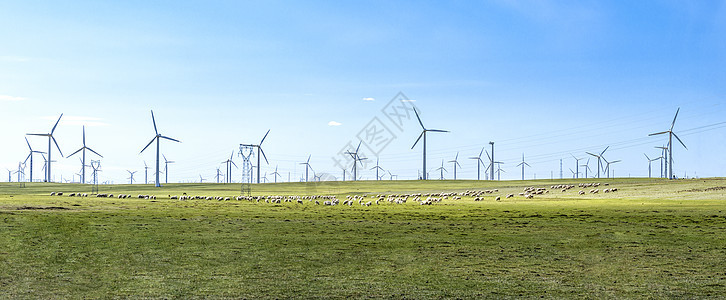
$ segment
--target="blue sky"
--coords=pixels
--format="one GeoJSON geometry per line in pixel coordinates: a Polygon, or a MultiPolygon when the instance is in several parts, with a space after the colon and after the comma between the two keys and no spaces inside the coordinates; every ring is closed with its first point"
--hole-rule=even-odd
{"type": "MultiPolygon", "coordinates": [[[[272,173],[277,165],[280,173],[299,181],[305,170],[298,164],[312,155],[311,164],[316,172],[342,176],[332,159],[367,124],[401,91],[419,108],[426,126],[452,131],[429,136],[429,171],[447,161],[460,152],[459,178],[476,178],[474,160],[462,159],[476,154],[490,141],[496,141],[496,159],[504,161],[502,179],[520,179],[520,169],[515,167],[524,152],[532,168],[526,170],[526,178],[559,177],[559,159],[563,159],[565,178],[575,164],[569,153],[579,157],[611,146],[605,157],[622,162],[612,166],[618,176],[648,176],[644,153],[655,158],[666,139],[646,135],[668,129],[677,108],[682,108],[674,130],[689,148],[674,147],[674,172],[679,176],[724,176],[726,123],[726,2],[720,1],[365,1],[351,3],[274,1],[64,1],[5,1],[0,6],[0,124],[0,167],[14,169],[27,155],[24,133],[49,131],[60,112],[65,114],[56,132],[63,154],[70,154],[81,146],[81,125],[87,125],[87,145],[104,155],[101,181],[128,182],[126,169],[143,172],[143,160],[152,165],[154,151],[138,153],[154,135],[149,110],[154,110],[161,133],[182,140],[182,144],[162,143],[162,152],[177,164],[171,165],[170,182],[199,180],[200,174],[210,182],[221,164],[240,143],[256,143],[268,129],[272,130],[264,146],[271,165],[262,165],[263,172],[272,173]]],[[[421,147],[410,149],[419,133],[418,124],[410,118],[379,156],[382,167],[403,179],[414,179],[421,168],[421,147]]],[[[81,168],[77,158],[61,158],[54,152],[54,180],[68,179],[81,168]]],[[[31,137],[33,148],[46,149],[46,139],[31,137]]],[[[373,179],[369,163],[361,177],[373,179]]],[[[34,178],[42,176],[37,156],[34,178]]],[[[448,179],[453,176],[450,163],[446,164],[448,179]]],[[[364,153],[373,161],[374,153],[364,153]]],[[[232,175],[239,181],[238,169],[232,175]]]]}

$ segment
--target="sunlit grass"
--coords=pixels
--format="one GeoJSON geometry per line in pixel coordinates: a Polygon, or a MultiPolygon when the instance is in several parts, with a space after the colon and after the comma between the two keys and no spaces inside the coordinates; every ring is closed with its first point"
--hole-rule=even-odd
{"type": "Polygon", "coordinates": [[[105,198],[49,197],[50,192],[90,192],[91,186],[59,184],[0,184],[0,298],[196,297],[265,298],[315,297],[464,298],[541,297],[618,297],[689,298],[722,296],[726,290],[726,192],[724,179],[668,181],[657,179],[494,181],[406,181],[325,183],[315,184],[291,183],[252,185],[252,195],[335,194],[343,201],[346,195],[500,189],[481,201],[448,199],[433,206],[421,206],[411,201],[403,205],[386,204],[375,206],[315,206],[311,202],[271,204],[244,201],[168,200],[167,195],[239,196],[240,185],[206,184],[170,184],[160,189],[143,185],[100,186],[100,193],[154,194],[158,200],[105,198]],[[548,187],[552,184],[604,181],[619,189],[617,193],[577,195],[578,187],[564,193],[556,189],[530,200],[519,197],[494,202],[494,196],[521,192],[525,186],[548,187]]]}

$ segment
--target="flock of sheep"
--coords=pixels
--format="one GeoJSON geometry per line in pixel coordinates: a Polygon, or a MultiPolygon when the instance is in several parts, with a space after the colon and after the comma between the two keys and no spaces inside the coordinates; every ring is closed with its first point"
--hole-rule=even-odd
{"type": "MultiPolygon", "coordinates": [[[[421,205],[431,205],[447,200],[460,200],[464,197],[473,198],[473,201],[484,201],[486,195],[491,195],[499,193],[498,189],[489,190],[469,190],[462,192],[421,193],[399,194],[380,194],[348,195],[341,205],[353,206],[356,202],[358,206],[366,206],[388,204],[405,204],[409,201],[421,205]]],[[[284,203],[294,203],[302,205],[306,202],[316,205],[334,206],[342,203],[333,195],[321,195],[299,196],[295,195],[239,196],[230,197],[210,196],[189,196],[185,194],[181,196],[173,195],[168,195],[168,199],[175,200],[188,200],[245,201],[257,203],[279,204],[284,203]]],[[[559,190],[563,193],[573,189],[576,185],[552,185],[549,190],[545,187],[526,187],[517,195],[531,200],[536,195],[546,194],[553,190],[559,190]]],[[[588,193],[595,194],[599,192],[600,183],[579,183],[579,188],[591,188],[588,193]]],[[[88,197],[87,193],[67,193],[68,197],[88,197]]],[[[157,199],[156,195],[137,195],[137,199],[157,199]]],[[[109,198],[114,198],[114,194],[97,194],[96,197],[109,198]]],[[[127,194],[120,194],[115,197],[120,199],[135,198],[127,194]]],[[[617,192],[618,188],[605,188],[604,193],[617,192]]],[[[52,192],[50,196],[64,196],[63,192],[52,192]]],[[[496,195],[493,200],[501,202],[501,195],[496,195]]],[[[507,199],[515,197],[512,193],[505,195],[507,199]]],[[[585,190],[579,190],[578,195],[585,195],[585,190]]]]}

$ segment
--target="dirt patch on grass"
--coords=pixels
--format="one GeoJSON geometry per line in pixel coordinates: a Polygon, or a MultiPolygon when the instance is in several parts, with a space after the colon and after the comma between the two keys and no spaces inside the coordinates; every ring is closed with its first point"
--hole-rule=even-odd
{"type": "Polygon", "coordinates": [[[17,210],[70,210],[68,209],[70,208],[53,206],[49,207],[41,207],[25,206],[21,206],[23,207],[18,207],[17,210]]]}
{"type": "Polygon", "coordinates": [[[702,189],[691,189],[678,191],[679,193],[682,192],[706,192],[713,191],[726,190],[726,186],[716,186],[718,187],[713,187],[702,189]]]}

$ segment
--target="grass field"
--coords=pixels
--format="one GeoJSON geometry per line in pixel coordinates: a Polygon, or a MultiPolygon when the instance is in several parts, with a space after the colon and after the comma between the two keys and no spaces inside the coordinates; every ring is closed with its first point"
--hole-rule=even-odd
{"type": "Polygon", "coordinates": [[[272,204],[245,201],[169,200],[167,195],[239,196],[240,185],[206,184],[170,184],[160,189],[144,185],[100,186],[101,193],[154,194],[158,200],[49,196],[51,191],[90,193],[91,186],[35,183],[20,189],[17,183],[0,183],[0,298],[491,298],[710,298],[726,296],[726,178],[693,180],[629,179],[509,181],[396,181],[305,184],[293,183],[252,185],[252,195],[287,195],[334,194],[343,201],[347,195],[500,189],[477,203],[469,197],[423,206],[411,201],[404,204],[316,206],[309,202],[272,204]],[[564,193],[554,190],[530,200],[522,197],[504,199],[504,194],[521,192],[525,186],[543,187],[596,181],[619,189],[617,193],[577,195],[578,187],[564,193]]]}

